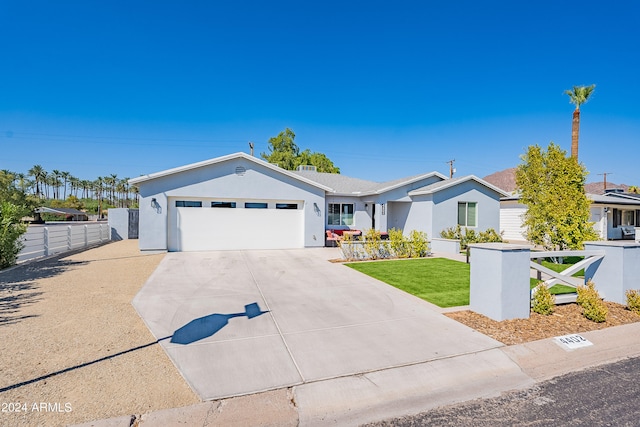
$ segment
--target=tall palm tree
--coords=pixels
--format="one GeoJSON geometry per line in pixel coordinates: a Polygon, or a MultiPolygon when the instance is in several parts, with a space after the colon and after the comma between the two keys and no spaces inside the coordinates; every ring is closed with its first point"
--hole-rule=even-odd
{"type": "Polygon", "coordinates": [[[17,185],[21,192],[26,193],[27,190],[30,185],[29,181],[24,173],[19,173],[15,174],[15,181],[17,185]]]}
{"type": "Polygon", "coordinates": [[[62,176],[60,171],[58,170],[53,170],[51,173],[52,178],[51,180],[51,184],[53,188],[53,193],[54,191],[53,198],[55,199],[59,199],[60,190],[61,184],[62,186],[61,176],[62,176]]]}
{"type": "Polygon", "coordinates": [[[574,86],[572,90],[566,90],[565,92],[570,98],[570,103],[574,104],[576,107],[573,113],[572,128],[572,139],[571,156],[577,159],[578,155],[579,126],[580,122],[580,105],[587,102],[587,101],[595,89],[595,83],[590,86],[574,86]]]}
{"type": "Polygon", "coordinates": [[[69,172],[63,171],[61,173],[60,171],[60,176],[63,180],[63,189],[64,191],[63,196],[63,200],[66,200],[67,189],[67,185],[71,175],[69,172]]]}
{"type": "Polygon", "coordinates": [[[40,185],[43,181],[46,173],[41,165],[35,165],[28,171],[28,175],[34,177],[35,183],[36,196],[40,198],[42,194],[40,185]]]}
{"type": "Polygon", "coordinates": [[[77,197],[77,193],[80,186],[80,180],[76,177],[70,174],[69,179],[71,194],[75,197],[77,197]]]}

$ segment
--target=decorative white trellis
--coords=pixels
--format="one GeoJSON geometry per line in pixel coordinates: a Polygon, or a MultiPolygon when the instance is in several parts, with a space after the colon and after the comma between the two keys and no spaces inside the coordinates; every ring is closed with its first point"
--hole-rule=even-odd
{"type": "MultiPolygon", "coordinates": [[[[531,258],[530,265],[532,269],[552,277],[542,282],[549,288],[557,284],[561,284],[575,288],[580,285],[584,285],[584,278],[571,277],[577,272],[602,259],[605,255],[605,251],[596,250],[586,251],[569,250],[567,251],[557,251],[531,252],[530,257],[531,258]],[[567,257],[573,256],[584,257],[584,259],[560,272],[552,270],[534,261],[533,259],[567,257]]],[[[576,294],[555,295],[556,304],[562,303],[575,302],[576,294]]],[[[531,297],[537,292],[539,285],[531,290],[531,297]]]]}

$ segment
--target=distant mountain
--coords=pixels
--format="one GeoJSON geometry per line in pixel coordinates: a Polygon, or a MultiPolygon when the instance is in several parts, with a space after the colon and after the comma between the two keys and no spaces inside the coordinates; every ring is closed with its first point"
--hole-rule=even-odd
{"type": "MultiPolygon", "coordinates": [[[[507,192],[511,193],[516,189],[515,174],[516,168],[509,168],[486,176],[482,179],[507,192]]],[[[594,182],[585,184],[585,192],[592,194],[604,194],[604,182],[594,182]]],[[[626,193],[628,190],[629,186],[625,184],[616,184],[611,182],[607,182],[607,189],[612,189],[616,188],[621,189],[626,193]]]]}

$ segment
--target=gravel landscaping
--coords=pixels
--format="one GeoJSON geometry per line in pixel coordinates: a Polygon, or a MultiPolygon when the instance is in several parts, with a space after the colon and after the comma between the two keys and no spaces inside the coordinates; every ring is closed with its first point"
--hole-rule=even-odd
{"type": "Polygon", "coordinates": [[[142,414],[153,410],[190,405],[199,401],[165,354],[131,305],[131,301],[165,254],[140,254],[137,240],[127,240],[108,244],[82,252],[27,264],[0,273],[0,334],[2,349],[0,353],[0,425],[24,426],[45,425],[64,425],[130,414],[142,414]]]}
{"type": "Polygon", "coordinates": [[[468,310],[449,313],[445,315],[499,341],[508,345],[518,344],[552,337],[601,329],[640,321],[640,315],[628,310],[625,306],[610,302],[606,302],[609,311],[606,322],[596,323],[585,318],[582,314],[582,309],[574,303],[557,306],[553,314],[546,316],[531,312],[529,319],[515,319],[498,322],[482,315],[468,310]]]}

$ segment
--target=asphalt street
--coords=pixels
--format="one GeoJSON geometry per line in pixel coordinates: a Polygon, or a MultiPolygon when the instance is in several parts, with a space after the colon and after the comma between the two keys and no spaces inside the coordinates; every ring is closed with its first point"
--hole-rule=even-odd
{"type": "Polygon", "coordinates": [[[539,383],[534,387],[526,390],[507,393],[499,397],[490,399],[481,399],[461,404],[443,407],[413,416],[407,416],[366,425],[370,427],[457,426],[611,426],[640,426],[640,356],[564,375],[539,383]]]}

